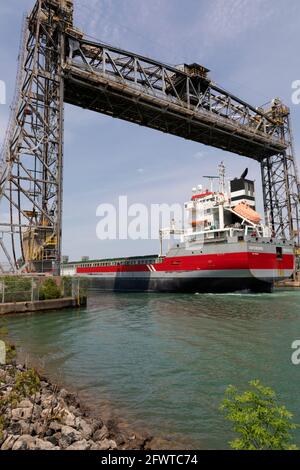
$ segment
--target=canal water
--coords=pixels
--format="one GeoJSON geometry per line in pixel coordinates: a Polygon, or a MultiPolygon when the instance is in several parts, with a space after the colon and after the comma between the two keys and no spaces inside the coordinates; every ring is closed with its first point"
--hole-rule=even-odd
{"type": "MultiPolygon", "coordinates": [[[[42,314],[12,316],[5,319],[10,334],[18,346],[43,367],[48,375],[55,376],[85,395],[100,410],[103,403],[108,403],[132,425],[140,429],[145,429],[156,436],[164,436],[189,448],[227,448],[231,437],[230,428],[219,409],[226,387],[231,384],[244,388],[251,379],[260,379],[265,385],[273,387],[289,410],[293,412],[295,421],[300,423],[300,367],[291,364],[292,341],[300,338],[300,291],[290,291],[277,291],[272,294],[184,295],[128,294],[95,294],[89,299],[88,308],[77,311],[60,311],[42,314]]],[[[300,430],[295,432],[295,440],[300,446],[300,430]]]]}

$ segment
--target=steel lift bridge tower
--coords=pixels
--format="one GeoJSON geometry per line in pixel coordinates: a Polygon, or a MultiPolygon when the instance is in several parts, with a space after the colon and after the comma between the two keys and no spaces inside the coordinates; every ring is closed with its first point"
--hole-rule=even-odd
{"type": "Polygon", "coordinates": [[[254,107],[215,85],[208,75],[209,70],[197,64],[172,67],[130,52],[88,40],[73,24],[73,0],[37,0],[31,13],[25,21],[20,51],[16,92],[12,113],[0,159],[0,271],[21,272],[42,272],[51,270],[59,274],[61,259],[63,169],[64,102],[75,105],[254,159],[261,165],[265,212],[277,236],[294,240],[298,247],[300,240],[299,197],[300,191],[293,148],[289,109],[279,100],[274,100],[268,109],[254,107]]]}

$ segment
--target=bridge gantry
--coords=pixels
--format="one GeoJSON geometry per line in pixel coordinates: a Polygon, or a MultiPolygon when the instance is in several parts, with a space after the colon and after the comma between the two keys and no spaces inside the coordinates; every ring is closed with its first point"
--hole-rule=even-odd
{"type": "MultiPolygon", "coordinates": [[[[38,0],[27,19],[20,58],[20,70],[16,105],[2,153],[2,170],[0,174],[0,248],[10,271],[60,271],[61,256],[63,172],[63,141],[64,103],[68,103],[217,148],[254,159],[261,164],[265,212],[277,236],[295,240],[300,245],[299,184],[293,146],[289,109],[280,100],[274,100],[268,108],[256,108],[219,87],[210,79],[206,68],[197,64],[184,65],[173,67],[145,57],[101,43],[88,40],[73,24],[73,0],[38,0]]],[[[6,269],[0,263],[0,270],[6,269]]]]}

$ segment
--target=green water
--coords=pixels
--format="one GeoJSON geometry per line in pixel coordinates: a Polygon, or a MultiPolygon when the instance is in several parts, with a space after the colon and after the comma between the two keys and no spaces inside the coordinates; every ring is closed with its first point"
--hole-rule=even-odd
{"type": "MultiPolygon", "coordinates": [[[[300,291],[279,291],[272,294],[250,295],[245,294],[215,295],[99,294],[90,298],[88,308],[80,311],[68,311],[7,317],[6,322],[13,339],[44,367],[48,374],[60,376],[67,383],[89,396],[100,409],[102,402],[108,402],[133,425],[145,428],[157,436],[168,436],[176,441],[183,440],[189,448],[226,448],[230,435],[229,428],[218,408],[228,383],[243,387],[251,379],[259,378],[267,385],[274,387],[282,400],[295,415],[295,420],[300,424],[300,366],[294,366],[291,361],[291,344],[296,339],[300,339],[300,291]]],[[[300,446],[300,430],[295,433],[296,440],[300,446]]]]}

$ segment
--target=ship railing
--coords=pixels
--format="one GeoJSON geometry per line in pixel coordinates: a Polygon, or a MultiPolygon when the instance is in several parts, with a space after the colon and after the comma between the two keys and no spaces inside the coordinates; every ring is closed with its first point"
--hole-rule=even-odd
{"type": "Polygon", "coordinates": [[[244,228],[226,227],[222,229],[212,229],[199,231],[186,234],[184,236],[185,240],[186,239],[190,237],[196,238],[194,237],[202,237],[202,239],[205,235],[212,234],[220,233],[222,234],[229,233],[229,236],[234,236],[234,233],[239,232],[245,233],[245,229],[244,228]]]}

